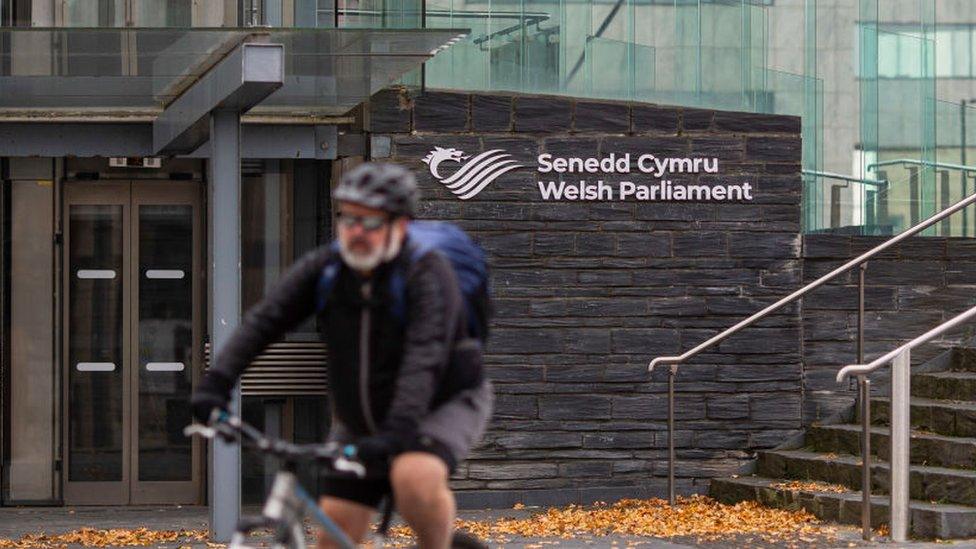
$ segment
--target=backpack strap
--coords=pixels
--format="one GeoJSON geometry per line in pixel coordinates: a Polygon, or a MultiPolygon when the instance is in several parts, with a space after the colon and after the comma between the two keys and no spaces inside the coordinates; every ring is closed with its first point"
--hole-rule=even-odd
{"type": "MultiPolygon", "coordinates": [[[[406,264],[401,263],[394,266],[390,275],[388,285],[389,295],[392,301],[389,307],[392,315],[402,324],[406,323],[407,308],[406,299],[406,283],[409,269],[427,253],[433,247],[420,245],[417,241],[407,240],[404,245],[409,246],[406,264]]],[[[330,248],[332,252],[331,257],[324,267],[318,282],[316,293],[316,310],[320,313],[326,309],[329,298],[339,276],[342,265],[337,242],[333,242],[330,248]]]]}
{"type": "Polygon", "coordinates": [[[390,297],[392,301],[389,308],[392,315],[404,326],[406,322],[406,277],[407,275],[405,271],[409,266],[405,268],[398,266],[393,269],[393,271],[390,276],[388,289],[390,297]]]}
{"type": "Polygon", "coordinates": [[[407,259],[406,264],[401,263],[394,267],[389,280],[389,294],[392,300],[390,310],[394,317],[398,319],[402,325],[406,323],[407,308],[406,301],[406,283],[410,268],[426,254],[430,249],[430,247],[421,245],[421,243],[411,239],[407,239],[404,243],[408,247],[407,259]]]}
{"type": "Polygon", "coordinates": [[[341,268],[341,259],[339,255],[338,242],[333,242],[330,246],[330,257],[323,269],[316,288],[316,309],[319,314],[326,309],[328,299],[334,287],[339,275],[341,268]]]}

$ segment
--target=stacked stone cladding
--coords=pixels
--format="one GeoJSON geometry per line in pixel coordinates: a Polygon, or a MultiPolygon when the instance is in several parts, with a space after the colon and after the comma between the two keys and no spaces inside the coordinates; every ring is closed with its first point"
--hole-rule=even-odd
{"type": "MultiPolygon", "coordinates": [[[[372,157],[402,163],[417,172],[424,196],[421,217],[456,221],[486,248],[491,264],[494,314],[486,361],[497,391],[496,416],[482,445],[459,468],[453,481],[462,505],[500,506],[515,503],[566,503],[663,494],[666,471],[666,371],[646,372],[651,358],[684,351],[797,287],[803,280],[800,228],[800,127],[799,118],[553,97],[428,91],[416,97],[391,89],[373,97],[369,114],[372,157]],[[704,183],[751,182],[755,201],[698,203],[617,201],[561,202],[542,200],[534,167],[538,153],[584,157],[626,153],[719,158],[720,174],[688,176],[704,183]],[[474,198],[462,202],[435,180],[421,161],[436,146],[458,148],[469,154],[503,148],[528,168],[507,173],[474,198]]],[[[732,475],[751,459],[755,450],[772,447],[802,428],[803,386],[799,305],[792,305],[680,367],[677,377],[677,472],[681,492],[703,491],[710,477],[732,475]]]]}
{"type": "MultiPolygon", "coordinates": [[[[870,361],[976,304],[976,243],[973,239],[920,236],[889,249],[869,261],[865,273],[865,360],[870,361]]],[[[835,378],[839,366],[856,362],[858,287],[858,270],[853,270],[812,293],[803,301],[804,416],[806,424],[827,419],[854,403],[855,393],[846,386],[838,387],[835,378]]],[[[811,282],[849,260],[883,243],[889,236],[811,235],[804,236],[803,251],[804,279],[811,282]]],[[[973,338],[972,327],[960,329],[914,351],[911,358],[916,366],[944,353],[946,349],[973,338]]],[[[886,393],[886,369],[872,376],[880,393],[886,393]]]]}

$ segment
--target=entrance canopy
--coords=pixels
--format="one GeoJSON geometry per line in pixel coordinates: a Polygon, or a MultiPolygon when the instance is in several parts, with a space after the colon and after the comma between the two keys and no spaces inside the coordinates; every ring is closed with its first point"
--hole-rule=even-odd
{"type": "MultiPolygon", "coordinates": [[[[207,128],[198,115],[223,106],[263,118],[316,119],[344,114],[465,35],[465,30],[435,29],[263,29],[254,27],[223,29],[185,28],[0,28],[0,130],[17,130],[19,146],[7,147],[12,142],[0,135],[0,156],[22,156],[31,139],[20,132],[27,125],[59,123],[127,123],[127,146],[106,143],[104,154],[93,150],[90,133],[82,149],[98,155],[113,155],[141,140],[147,144],[128,154],[189,154],[206,141],[207,128]],[[141,122],[147,135],[132,132],[141,122]]],[[[31,155],[52,155],[51,140],[31,155]]],[[[102,126],[102,136],[111,128],[102,126]]],[[[61,139],[70,137],[59,131],[61,139]]]]}
{"type": "MultiPolygon", "coordinates": [[[[0,28],[0,156],[136,156],[183,155],[208,157],[208,200],[209,278],[212,283],[208,302],[211,345],[219,351],[241,318],[241,158],[335,158],[338,140],[336,126],[323,121],[323,117],[342,115],[466,34],[455,30],[290,29],[40,29],[0,28]],[[249,134],[242,130],[242,114],[249,111],[267,119],[249,134]]],[[[210,455],[211,528],[217,541],[228,541],[239,516],[240,447],[216,440],[210,455]]],[[[231,409],[237,409],[240,395],[233,398],[231,409]]]]}
{"type": "Polygon", "coordinates": [[[181,29],[166,28],[138,29],[100,28],[0,28],[0,109],[24,109],[41,113],[71,109],[97,109],[120,112],[161,111],[235,48],[246,42],[281,44],[284,48],[284,85],[261,105],[283,111],[341,115],[461,37],[466,31],[438,29],[181,29]]]}

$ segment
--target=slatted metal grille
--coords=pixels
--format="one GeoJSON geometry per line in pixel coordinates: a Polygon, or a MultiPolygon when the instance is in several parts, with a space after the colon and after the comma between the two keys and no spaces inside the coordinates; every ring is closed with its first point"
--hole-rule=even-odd
{"type": "MultiPolygon", "coordinates": [[[[327,393],[328,387],[326,346],[319,342],[281,342],[270,346],[254,360],[244,373],[241,380],[242,396],[278,396],[323,395],[327,393]]],[[[210,364],[210,343],[205,346],[205,360],[208,368],[210,364]]]]}

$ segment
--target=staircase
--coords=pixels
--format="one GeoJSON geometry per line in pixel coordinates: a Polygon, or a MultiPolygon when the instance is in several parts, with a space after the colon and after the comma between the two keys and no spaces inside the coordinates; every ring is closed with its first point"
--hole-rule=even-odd
{"type": "MultiPolygon", "coordinates": [[[[931,364],[923,365],[912,376],[911,410],[910,531],[915,538],[976,538],[976,348],[956,348],[951,351],[943,371],[929,371],[931,364]]],[[[756,475],[711,481],[710,495],[721,502],[732,503],[744,500],[755,500],[771,506],[806,510],[824,520],[855,524],[861,523],[861,493],[860,426],[852,412],[851,423],[814,426],[808,429],[802,446],[759,452],[756,475]]],[[[888,520],[888,455],[890,448],[888,422],[890,406],[887,398],[874,397],[872,401],[872,524],[875,529],[888,520]]]]}

